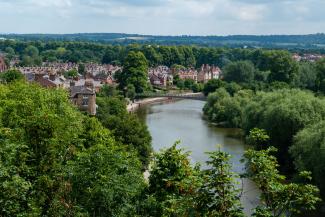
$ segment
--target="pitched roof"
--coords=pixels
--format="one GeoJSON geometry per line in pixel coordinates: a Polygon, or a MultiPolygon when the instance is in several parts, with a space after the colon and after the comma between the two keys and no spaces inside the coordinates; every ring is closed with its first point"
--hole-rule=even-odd
{"type": "Polygon", "coordinates": [[[75,95],[81,94],[88,95],[92,95],[96,93],[91,89],[84,86],[71,86],[70,89],[70,96],[73,98],[77,96],[75,95]]]}

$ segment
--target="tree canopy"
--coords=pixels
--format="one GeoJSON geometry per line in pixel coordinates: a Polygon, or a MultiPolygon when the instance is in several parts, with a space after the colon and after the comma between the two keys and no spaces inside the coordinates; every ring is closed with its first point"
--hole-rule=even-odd
{"type": "Polygon", "coordinates": [[[121,73],[117,75],[117,79],[119,83],[119,86],[121,90],[125,90],[128,86],[128,85],[132,85],[135,89],[136,93],[141,93],[148,89],[148,74],[147,76],[148,68],[148,63],[143,53],[139,52],[130,51],[124,61],[123,67],[124,67],[121,73]]]}

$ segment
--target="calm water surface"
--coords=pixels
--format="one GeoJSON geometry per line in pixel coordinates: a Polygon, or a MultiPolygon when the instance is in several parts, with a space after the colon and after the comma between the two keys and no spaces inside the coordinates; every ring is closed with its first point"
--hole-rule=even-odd
{"type": "MultiPolygon", "coordinates": [[[[245,147],[242,140],[237,138],[241,131],[234,129],[228,129],[218,128],[210,124],[202,118],[202,109],[205,102],[192,100],[182,100],[177,101],[167,102],[145,106],[139,109],[137,113],[140,118],[146,122],[153,139],[153,147],[155,151],[159,151],[160,149],[167,148],[174,144],[178,140],[182,141],[179,147],[191,152],[191,159],[193,163],[200,162],[203,168],[209,156],[204,152],[214,151],[219,148],[233,156],[231,160],[234,172],[242,173],[245,167],[240,163],[245,147]]],[[[252,209],[258,201],[257,197],[258,193],[255,184],[248,180],[243,180],[243,191],[242,202],[244,206],[246,215],[250,215],[252,209]]]]}

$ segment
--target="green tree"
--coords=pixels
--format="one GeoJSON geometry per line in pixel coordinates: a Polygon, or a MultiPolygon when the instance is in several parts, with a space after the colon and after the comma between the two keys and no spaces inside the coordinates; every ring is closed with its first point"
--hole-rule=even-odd
{"type": "Polygon", "coordinates": [[[267,134],[267,132],[263,129],[253,128],[255,129],[250,130],[249,134],[247,138],[247,143],[253,146],[257,149],[260,150],[265,149],[269,146],[268,145],[270,138],[267,134]]]}
{"type": "Polygon", "coordinates": [[[110,85],[104,84],[101,88],[99,94],[98,92],[98,96],[103,97],[115,97],[119,96],[120,93],[119,92],[115,86],[114,85],[110,85]]]}
{"type": "Polygon", "coordinates": [[[158,203],[156,214],[156,216],[187,216],[191,213],[195,212],[195,202],[193,199],[196,195],[197,188],[201,185],[201,181],[198,176],[199,172],[199,167],[193,168],[188,158],[189,157],[189,153],[177,148],[177,142],[173,146],[156,154],[150,170],[149,183],[149,193],[153,195],[158,203]]]}
{"type": "Polygon", "coordinates": [[[295,77],[293,82],[296,87],[309,89],[312,90],[316,90],[317,78],[317,71],[315,65],[315,64],[304,62],[299,64],[299,68],[298,72],[295,77]]]}
{"type": "Polygon", "coordinates": [[[203,185],[199,189],[199,196],[198,205],[201,212],[202,216],[211,216],[234,217],[238,216],[242,217],[244,216],[241,205],[240,200],[240,191],[235,187],[236,185],[235,179],[238,178],[235,174],[230,171],[231,167],[229,162],[230,158],[230,155],[226,153],[219,150],[219,151],[212,152],[208,153],[210,157],[209,161],[206,162],[209,167],[210,168],[203,171],[203,185]]]}
{"type": "Polygon", "coordinates": [[[302,171],[307,170],[312,172],[312,175],[315,182],[319,187],[322,195],[324,199],[325,193],[325,170],[324,172],[325,164],[325,121],[323,121],[309,126],[302,130],[295,136],[294,143],[290,148],[290,152],[294,159],[294,163],[298,171],[302,171]]]}
{"type": "Polygon", "coordinates": [[[65,73],[65,77],[70,78],[74,78],[78,76],[78,71],[76,69],[72,69],[70,70],[65,73]]]}
{"type": "Polygon", "coordinates": [[[25,48],[22,58],[22,65],[26,66],[41,65],[42,61],[41,57],[39,55],[39,51],[37,47],[30,45],[25,48]]]}
{"type": "Polygon", "coordinates": [[[223,87],[223,85],[224,85],[222,81],[218,79],[212,79],[210,80],[204,85],[203,92],[207,97],[209,93],[211,93],[215,92],[218,88],[223,87]]]}
{"type": "Polygon", "coordinates": [[[62,183],[63,166],[67,161],[73,157],[76,150],[80,149],[83,145],[79,137],[83,132],[82,124],[83,116],[71,104],[65,91],[53,89],[49,90],[42,88],[37,85],[32,85],[21,82],[16,82],[5,85],[0,85],[0,139],[0,165],[1,169],[0,182],[0,193],[8,196],[2,195],[0,202],[0,216],[35,216],[50,215],[56,213],[52,208],[59,189],[62,183]]]}
{"type": "Polygon", "coordinates": [[[195,81],[192,79],[185,79],[184,82],[184,87],[187,89],[192,89],[195,84],[195,81]]]}
{"type": "Polygon", "coordinates": [[[111,64],[113,61],[117,60],[118,57],[117,52],[116,53],[113,49],[109,48],[105,51],[105,52],[102,58],[102,63],[105,64],[111,64]]]}
{"type": "Polygon", "coordinates": [[[228,64],[223,68],[223,72],[222,73],[225,81],[229,82],[246,83],[251,83],[254,79],[256,70],[252,62],[248,61],[236,61],[238,62],[233,62],[228,64]]]}
{"type": "Polygon", "coordinates": [[[86,69],[84,64],[79,64],[78,67],[78,73],[81,75],[85,75],[86,73],[86,69]]]}
{"type": "Polygon", "coordinates": [[[127,56],[124,62],[123,66],[123,70],[117,77],[117,81],[118,79],[120,89],[123,90],[130,84],[131,84],[135,87],[136,93],[141,93],[148,89],[148,63],[143,53],[139,52],[130,51],[127,56]]]}
{"type": "Polygon", "coordinates": [[[133,155],[119,147],[109,144],[100,144],[100,143],[91,147],[87,150],[78,154],[76,160],[70,161],[68,164],[67,170],[68,178],[71,184],[72,189],[71,194],[71,198],[81,210],[84,210],[90,216],[134,216],[136,211],[134,205],[134,201],[145,186],[143,176],[141,172],[141,165],[136,156],[133,155]]]}
{"type": "Polygon", "coordinates": [[[14,81],[23,80],[24,78],[24,77],[20,71],[13,69],[14,70],[9,70],[0,74],[0,80],[1,80],[6,83],[10,83],[14,81]]]}
{"type": "Polygon", "coordinates": [[[15,56],[15,50],[11,47],[6,47],[5,51],[6,53],[6,58],[9,58],[7,59],[12,60],[15,56]]]}
{"type": "Polygon", "coordinates": [[[120,143],[128,146],[129,150],[135,150],[138,152],[139,156],[144,168],[148,166],[150,158],[152,152],[152,148],[151,143],[152,139],[148,130],[147,126],[143,123],[133,114],[128,114],[126,107],[126,103],[122,100],[115,98],[101,98],[97,99],[98,107],[99,105],[97,116],[100,121],[106,128],[110,129],[116,141],[120,143]]]}
{"type": "Polygon", "coordinates": [[[136,96],[136,92],[135,87],[131,84],[130,83],[127,87],[127,92],[126,90],[127,94],[126,92],[126,97],[132,100],[134,100],[136,96]]]}
{"type": "MultiPolygon", "coordinates": [[[[297,183],[286,183],[285,176],[281,175],[277,169],[278,165],[276,158],[270,153],[277,150],[272,147],[266,150],[260,151],[250,150],[246,151],[244,155],[246,164],[247,177],[251,178],[257,185],[261,191],[260,199],[263,204],[257,209],[258,213],[254,216],[270,216],[270,212],[274,216],[296,216],[301,213],[307,211],[315,210],[317,203],[321,201],[318,195],[319,191],[317,187],[311,184],[297,183]]],[[[309,172],[303,172],[299,175],[307,180],[311,179],[309,172]]]]}
{"type": "Polygon", "coordinates": [[[225,83],[224,86],[228,93],[232,96],[236,95],[234,94],[236,93],[242,89],[242,87],[238,84],[234,82],[229,82],[231,83],[225,83]]]}
{"type": "Polygon", "coordinates": [[[294,135],[305,127],[311,124],[316,123],[324,119],[325,111],[325,101],[319,98],[315,97],[313,93],[294,89],[292,90],[284,89],[271,92],[258,92],[251,102],[246,105],[243,112],[242,119],[243,121],[242,126],[247,135],[250,130],[256,127],[261,129],[265,129],[270,138],[270,145],[274,146],[280,150],[277,154],[281,167],[281,171],[289,172],[293,172],[292,160],[288,154],[288,149],[292,144],[294,135]]]}
{"type": "Polygon", "coordinates": [[[208,96],[207,102],[203,109],[204,113],[208,118],[209,120],[214,122],[220,125],[228,127],[242,127],[242,120],[244,116],[243,112],[246,105],[249,104],[253,96],[252,91],[248,90],[244,90],[238,91],[232,98],[230,95],[224,88],[220,88],[215,92],[208,96]]]}
{"type": "Polygon", "coordinates": [[[143,52],[146,58],[150,64],[150,66],[155,67],[161,64],[163,60],[163,58],[161,54],[157,52],[155,48],[150,45],[151,46],[146,46],[143,48],[143,52]]]}
{"type": "Polygon", "coordinates": [[[192,90],[194,93],[202,92],[204,87],[204,85],[200,83],[195,83],[194,85],[193,83],[192,90]]]}
{"type": "Polygon", "coordinates": [[[293,60],[292,56],[289,52],[285,51],[276,51],[272,50],[274,51],[264,51],[261,56],[258,65],[259,69],[263,71],[270,71],[269,80],[271,82],[275,81],[279,81],[289,83],[291,83],[294,79],[298,71],[298,64],[293,60]]]}
{"type": "Polygon", "coordinates": [[[323,85],[325,82],[323,82],[325,78],[325,59],[323,58],[319,60],[318,60],[315,65],[317,72],[317,79],[316,81],[317,89],[322,92],[325,93],[325,85],[323,85]]]}

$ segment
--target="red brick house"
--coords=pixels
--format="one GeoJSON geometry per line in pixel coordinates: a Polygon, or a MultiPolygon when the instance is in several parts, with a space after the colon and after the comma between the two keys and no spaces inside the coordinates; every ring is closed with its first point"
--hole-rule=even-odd
{"type": "Polygon", "coordinates": [[[96,102],[96,95],[94,85],[92,81],[91,80],[87,80],[84,86],[71,86],[70,89],[70,98],[73,104],[75,104],[80,110],[88,112],[88,114],[92,115],[96,115],[96,111],[97,107],[96,102]]]}

